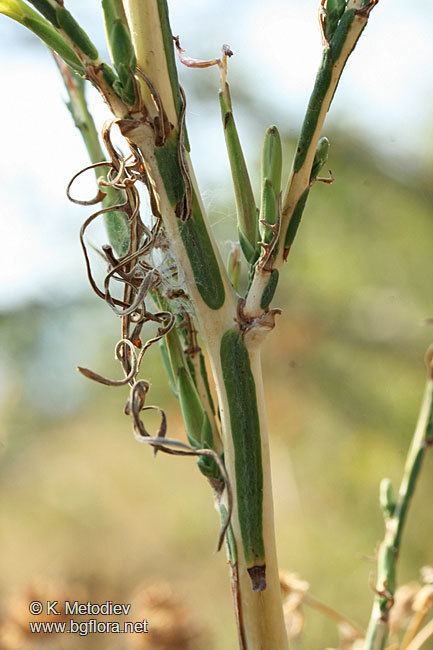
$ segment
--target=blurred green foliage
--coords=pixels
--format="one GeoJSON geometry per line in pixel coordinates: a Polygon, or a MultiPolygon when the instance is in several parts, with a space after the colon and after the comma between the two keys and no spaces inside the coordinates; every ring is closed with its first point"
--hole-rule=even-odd
{"type": "MultiPolygon", "coordinates": [[[[274,302],[284,310],[264,350],[265,382],[271,426],[277,537],[281,568],[297,572],[311,584],[312,594],[366,625],[373,595],[368,580],[375,570],[374,555],[383,527],[378,502],[379,481],[387,475],[397,487],[420,402],[425,374],[422,357],[433,333],[423,320],[433,315],[432,268],[432,189],[422,177],[387,175],[387,161],[344,133],[331,134],[330,167],[337,181],[332,185],[316,184],[274,302]]],[[[76,362],[113,374],[119,370],[111,359],[118,325],[102,302],[31,306],[1,316],[0,331],[4,351],[1,360],[3,450],[2,455],[2,602],[33,579],[39,578],[77,582],[101,598],[127,602],[138,585],[170,580],[197,617],[211,628],[215,647],[231,650],[237,647],[224,554],[214,555],[218,524],[210,492],[192,460],[153,455],[132,439],[130,422],[122,413],[126,391],[98,386],[73,375],[76,362]]],[[[433,563],[431,494],[433,490],[433,455],[426,462],[406,530],[399,567],[400,582],[417,579],[421,566],[433,563]]],[[[176,402],[166,386],[156,351],[151,351],[144,369],[152,383],[151,401],[167,408],[170,434],[182,433],[176,402]]],[[[316,613],[306,612],[306,649],[319,650],[336,644],[336,629],[316,613]]],[[[217,225],[223,242],[234,233],[234,218],[217,225]]],[[[224,197],[212,207],[215,221],[227,207],[224,197]]],[[[89,641],[95,649],[108,647],[103,637],[89,641]]],[[[286,141],[285,151],[292,151],[295,143],[286,141]]]]}

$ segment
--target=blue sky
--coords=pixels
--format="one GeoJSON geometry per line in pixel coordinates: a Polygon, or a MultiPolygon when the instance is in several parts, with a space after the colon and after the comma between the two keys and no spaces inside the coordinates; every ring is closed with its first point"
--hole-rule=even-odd
{"type": "MultiPolygon", "coordinates": [[[[0,16],[0,81],[4,92],[0,106],[0,131],[2,143],[0,201],[1,208],[0,235],[3,246],[2,285],[0,289],[0,308],[18,304],[28,299],[82,292],[86,287],[77,234],[84,208],[67,204],[64,188],[70,176],[88,161],[63,104],[64,93],[55,68],[45,51],[25,30],[0,16]]],[[[400,170],[430,165],[433,104],[433,2],[426,0],[381,0],[345,72],[328,122],[329,126],[341,125],[360,133],[378,150],[390,155],[400,170]]],[[[317,0],[255,0],[231,2],[226,0],[174,0],[170,2],[173,33],[179,33],[190,56],[207,57],[216,55],[222,43],[229,43],[236,54],[230,62],[232,87],[241,84],[269,107],[269,120],[295,133],[305,107],[320,57],[321,48],[317,20],[317,0]]],[[[210,206],[229,180],[216,100],[213,108],[191,100],[189,107],[188,124],[198,176],[207,202],[210,206]]],[[[81,0],[69,0],[67,6],[80,18],[103,51],[103,32],[99,18],[99,4],[81,0]]],[[[240,130],[249,158],[255,159],[262,135],[247,117],[241,114],[240,130]]],[[[193,75],[203,75],[217,86],[217,72],[182,70],[182,82],[187,91],[193,75]]],[[[109,116],[96,94],[91,94],[91,102],[99,124],[109,116]]]]}

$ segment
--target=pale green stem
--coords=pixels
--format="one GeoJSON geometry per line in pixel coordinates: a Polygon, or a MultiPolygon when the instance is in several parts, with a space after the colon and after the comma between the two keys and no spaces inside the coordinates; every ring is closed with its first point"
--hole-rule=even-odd
{"type": "MultiPolygon", "coordinates": [[[[275,542],[268,435],[260,360],[260,345],[267,334],[274,326],[274,313],[262,297],[269,283],[269,268],[258,265],[243,314],[239,306],[207,222],[191,163],[183,145],[187,141],[183,123],[184,101],[178,85],[173,55],[173,46],[165,0],[123,0],[137,62],[137,77],[143,103],[130,110],[113,91],[114,82],[107,82],[97,54],[85,33],[75,27],[71,28],[67,12],[56,6],[55,0],[47,0],[47,4],[61,16],[66,29],[49,28],[49,41],[61,32],[68,56],[71,50],[85,67],[87,77],[98,86],[117,118],[126,118],[118,124],[124,136],[144,156],[146,171],[145,180],[149,179],[176,262],[183,271],[188,293],[191,297],[201,332],[208,351],[218,395],[224,446],[224,457],[232,487],[235,505],[232,521],[233,542],[237,550],[236,581],[236,598],[241,650],[284,650],[288,647],[283,618],[275,542]],[[255,419],[251,465],[258,479],[252,482],[247,466],[240,469],[240,458],[245,458],[250,431],[244,420],[252,415],[255,419]],[[235,361],[227,355],[223,364],[223,341],[234,333],[238,344],[235,361]],[[238,368],[244,373],[238,385],[245,401],[237,400],[236,384],[238,368]],[[246,497],[250,487],[258,497],[253,505],[246,497]],[[259,580],[252,579],[251,569],[259,569],[263,574],[259,580]],[[247,541],[255,535],[259,545],[247,541]],[[266,563],[266,588],[263,580],[266,563]],[[250,524],[257,521],[257,530],[250,524]]],[[[319,73],[288,187],[279,224],[276,267],[283,261],[286,243],[285,234],[311,180],[311,172],[321,128],[344,65],[367,21],[371,3],[366,0],[349,0],[347,7],[352,22],[339,32],[339,40],[324,56],[325,70],[319,73]]],[[[46,27],[39,21],[36,26],[41,34],[46,27]]]]}
{"type": "MultiPolygon", "coordinates": [[[[246,644],[239,647],[243,650],[286,650],[288,643],[283,616],[275,538],[271,472],[269,451],[268,422],[266,410],[259,347],[253,346],[250,350],[251,371],[254,378],[260,426],[263,479],[263,534],[266,562],[266,576],[267,588],[261,592],[253,592],[241,541],[241,535],[236,498],[234,499],[235,509],[232,522],[235,539],[237,540],[240,607],[246,644]]],[[[208,347],[219,399],[227,471],[232,481],[232,488],[236,495],[235,452],[230,417],[229,401],[222,375],[219,347],[213,341],[208,347]]]]}
{"type": "Polygon", "coordinates": [[[389,612],[393,605],[393,600],[396,588],[396,568],[401,545],[402,535],[408,511],[414,492],[426,451],[433,444],[433,378],[428,378],[418,421],[407,458],[398,496],[395,504],[389,504],[387,515],[385,512],[385,536],[380,546],[378,554],[378,572],[376,586],[376,595],[366,637],[365,650],[384,650],[388,636],[389,624],[389,612]]]}
{"type": "MultiPolygon", "coordinates": [[[[345,13],[351,22],[342,20],[335,35],[335,41],[325,45],[322,60],[304,120],[292,169],[283,197],[279,232],[275,247],[275,257],[272,262],[272,269],[279,269],[287,257],[301,217],[310,185],[313,165],[318,143],[325,120],[346,63],[365,27],[368,21],[370,11],[375,3],[364,0],[349,0],[345,13]]],[[[259,261],[246,302],[245,313],[252,317],[263,313],[262,297],[269,282],[269,268],[263,268],[259,261]]]]}
{"type": "MultiPolygon", "coordinates": [[[[218,396],[222,427],[224,448],[224,458],[232,487],[235,505],[232,521],[233,533],[238,553],[238,605],[241,622],[240,642],[242,650],[286,650],[287,642],[282,612],[282,605],[276,557],[266,416],[265,416],[258,348],[251,349],[251,369],[254,379],[260,424],[263,470],[263,535],[266,554],[266,570],[267,588],[260,592],[253,592],[251,580],[243,553],[237,498],[235,460],[233,438],[237,433],[232,431],[229,413],[227,389],[222,373],[220,354],[221,341],[225,332],[234,328],[237,311],[237,302],[213,239],[207,222],[197,220],[197,206],[185,224],[192,234],[199,223],[211,243],[217,263],[214,273],[219,274],[224,289],[225,299],[219,306],[209,304],[210,297],[203,293],[200,273],[212,260],[204,259],[197,265],[191,255],[196,254],[198,249],[190,250],[188,239],[179,236],[181,225],[164,179],[165,168],[161,166],[162,147],[156,150],[154,132],[145,125],[138,125],[124,135],[142,151],[157,196],[165,230],[172,247],[177,263],[183,270],[188,292],[192,298],[201,334],[208,352],[218,396]]],[[[169,52],[162,47],[159,9],[162,3],[151,0],[125,0],[125,7],[137,57],[138,66],[152,81],[156,87],[170,122],[179,128],[176,101],[177,94],[170,75],[169,52]]],[[[189,157],[184,156],[202,216],[204,213],[189,157]]]]}
{"type": "MultiPolygon", "coordinates": [[[[92,163],[98,163],[107,160],[102,148],[96,126],[87,104],[85,90],[85,82],[55,55],[55,59],[63,79],[69,100],[67,105],[75,124],[81,135],[92,163]]],[[[110,242],[117,254],[121,256],[127,253],[129,245],[129,228],[125,213],[118,211],[106,213],[104,218],[110,242]]],[[[122,193],[110,187],[104,187],[105,198],[102,206],[107,207],[123,203],[124,199],[122,193]]],[[[105,178],[109,167],[96,167],[95,172],[96,180],[101,176],[105,178]]]]}
{"type": "Polygon", "coordinates": [[[128,113],[128,108],[113,89],[114,73],[100,58],[96,49],[89,37],[66,8],[63,3],[56,0],[41,0],[37,3],[40,8],[40,13],[32,9],[22,0],[0,0],[0,12],[25,26],[39,37],[46,44],[49,49],[53,50],[76,71],[94,84],[100,92],[114,114],[123,117],[128,113]]]}

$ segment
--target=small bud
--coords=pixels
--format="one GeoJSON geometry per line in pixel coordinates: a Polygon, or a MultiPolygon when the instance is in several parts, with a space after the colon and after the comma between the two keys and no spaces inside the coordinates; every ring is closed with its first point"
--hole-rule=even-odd
{"type": "Polygon", "coordinates": [[[386,478],[381,481],[380,488],[380,505],[384,516],[387,520],[393,515],[395,508],[395,498],[393,488],[390,479],[386,478]]]}
{"type": "Polygon", "coordinates": [[[262,155],[262,179],[269,179],[273,186],[274,190],[277,195],[281,192],[282,159],[282,148],[280,135],[276,126],[271,126],[266,131],[264,139],[262,155]]]}
{"type": "Polygon", "coordinates": [[[310,183],[314,182],[317,178],[318,175],[325,164],[327,162],[330,144],[328,138],[322,137],[318,142],[314,159],[311,173],[310,178],[310,183]]]}
{"type": "Polygon", "coordinates": [[[262,153],[262,178],[261,201],[259,219],[259,226],[262,244],[270,244],[278,235],[278,231],[277,233],[281,204],[282,151],[281,140],[278,130],[276,126],[272,126],[267,129],[265,134],[262,153]]]}

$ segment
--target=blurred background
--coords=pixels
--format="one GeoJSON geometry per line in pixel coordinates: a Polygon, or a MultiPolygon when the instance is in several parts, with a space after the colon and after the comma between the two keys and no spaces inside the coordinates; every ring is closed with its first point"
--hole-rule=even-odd
{"type": "MultiPolygon", "coordinates": [[[[21,27],[0,18],[0,139],[2,278],[0,293],[1,560],[0,617],[15,621],[10,636],[18,648],[44,641],[25,638],[19,606],[31,593],[136,603],[136,618],[167,615],[197,634],[196,647],[235,650],[236,642],[225,556],[213,553],[219,528],[210,492],[192,460],[157,456],[135,442],[123,412],[125,391],[96,385],[75,373],[78,364],[114,375],[118,370],[112,357],[119,326],[109,308],[89,292],[77,234],[87,209],[68,203],[64,189],[70,177],[87,163],[86,152],[64,106],[64,90],[52,60],[41,44],[21,27]]],[[[432,317],[433,171],[433,5],[428,1],[381,0],[346,69],[324,132],[331,141],[329,166],[336,180],[331,186],[316,184],[275,300],[284,312],[263,353],[270,422],[279,564],[310,582],[312,594],[366,626],[373,594],[369,582],[375,570],[375,550],[384,529],[378,503],[378,484],[385,475],[398,484],[424,386],[423,354],[433,334],[425,319],[432,317]]],[[[234,49],[229,74],[239,130],[257,189],[261,140],[266,127],[275,122],[284,136],[287,172],[321,52],[316,0],[170,1],[172,27],[191,57],[216,57],[223,42],[234,49]]],[[[198,174],[208,212],[225,258],[235,235],[234,203],[219,118],[217,70],[180,70],[188,101],[188,127],[198,174]]],[[[433,456],[427,458],[410,515],[399,564],[400,583],[418,580],[421,567],[433,563],[433,456]]],[[[152,402],[167,408],[170,433],[182,432],[177,403],[167,388],[156,350],[148,356],[144,372],[152,383],[152,402]]],[[[317,613],[305,611],[305,649],[318,650],[338,645],[336,627],[317,613]]],[[[69,6],[104,52],[103,33],[97,3],[71,0],[69,6]]],[[[95,637],[54,640],[54,647],[127,648],[127,640],[95,637]]],[[[89,100],[99,125],[108,117],[106,109],[91,88],[89,100]]]]}

